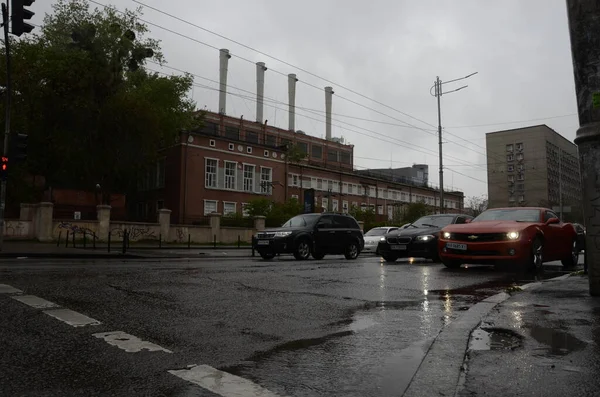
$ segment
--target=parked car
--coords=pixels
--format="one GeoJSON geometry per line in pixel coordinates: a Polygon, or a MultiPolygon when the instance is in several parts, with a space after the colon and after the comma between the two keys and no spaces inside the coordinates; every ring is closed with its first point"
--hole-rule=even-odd
{"type": "Polygon", "coordinates": [[[585,238],[586,234],[585,227],[582,225],[578,223],[573,223],[573,225],[577,233],[577,237],[578,245],[580,251],[585,251],[585,238]]]}
{"type": "Polygon", "coordinates": [[[379,242],[378,247],[379,254],[388,262],[393,262],[400,258],[415,257],[420,257],[429,259],[438,260],[438,247],[437,242],[441,228],[451,224],[463,224],[471,220],[471,216],[460,214],[440,214],[438,215],[430,215],[422,217],[416,221],[407,225],[404,229],[399,229],[386,234],[383,239],[379,242]]]}
{"type": "Polygon", "coordinates": [[[391,232],[399,229],[399,227],[386,226],[382,227],[378,227],[370,229],[364,236],[365,245],[363,252],[368,253],[372,253],[379,254],[378,245],[380,241],[385,238],[383,236],[391,232]]]}
{"type": "Polygon", "coordinates": [[[438,243],[442,262],[449,268],[456,268],[463,264],[494,264],[515,263],[528,268],[540,269],[545,262],[560,260],[565,268],[571,268],[578,264],[579,248],[577,233],[572,224],[561,222],[555,212],[546,208],[528,207],[490,209],[477,216],[471,223],[460,225],[451,225],[444,228],[438,243]]]}
{"type": "Polygon", "coordinates": [[[347,259],[352,260],[357,258],[364,247],[364,241],[363,234],[358,223],[351,215],[345,214],[323,213],[301,214],[292,218],[279,228],[273,228],[257,233],[254,240],[254,247],[262,258],[266,260],[272,259],[275,255],[283,253],[291,253],[299,260],[307,260],[311,255],[315,259],[321,259],[326,255],[343,254],[347,259]]]}

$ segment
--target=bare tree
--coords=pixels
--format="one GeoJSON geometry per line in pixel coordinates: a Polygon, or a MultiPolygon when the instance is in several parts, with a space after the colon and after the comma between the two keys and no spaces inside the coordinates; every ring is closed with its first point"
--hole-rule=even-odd
{"type": "Polygon", "coordinates": [[[488,200],[486,196],[481,196],[477,197],[475,196],[467,199],[466,201],[465,210],[472,216],[476,217],[488,208],[488,200]]]}

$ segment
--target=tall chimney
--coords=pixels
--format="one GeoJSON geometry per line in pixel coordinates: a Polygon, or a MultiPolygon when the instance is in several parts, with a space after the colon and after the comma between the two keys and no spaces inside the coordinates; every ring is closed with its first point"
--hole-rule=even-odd
{"type": "Polygon", "coordinates": [[[332,138],[331,133],[331,120],[332,100],[332,96],[334,93],[332,87],[325,87],[325,96],[326,118],[326,140],[331,141],[332,138]]]}
{"type": "Polygon", "coordinates": [[[256,65],[257,87],[257,93],[256,116],[256,120],[259,124],[263,122],[264,96],[264,80],[265,72],[267,69],[264,62],[257,62],[256,65]]]}
{"type": "Polygon", "coordinates": [[[231,56],[228,49],[220,49],[220,79],[219,102],[219,110],[218,110],[220,114],[226,114],[226,101],[227,85],[227,81],[228,61],[231,56]]]}
{"type": "Polygon", "coordinates": [[[288,74],[288,83],[289,105],[289,130],[293,132],[295,131],[295,99],[296,83],[298,80],[295,74],[288,74]]]}

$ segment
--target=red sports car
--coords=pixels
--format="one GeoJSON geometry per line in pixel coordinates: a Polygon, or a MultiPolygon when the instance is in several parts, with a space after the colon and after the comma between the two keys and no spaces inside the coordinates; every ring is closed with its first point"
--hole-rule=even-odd
{"type": "Polygon", "coordinates": [[[444,265],[450,268],[456,268],[464,264],[510,264],[515,263],[529,268],[540,269],[544,262],[561,260],[564,267],[569,268],[577,265],[579,256],[579,244],[577,244],[577,232],[572,224],[561,222],[556,213],[549,209],[528,207],[488,209],[467,224],[450,225],[442,229],[438,242],[439,254],[444,265]]]}

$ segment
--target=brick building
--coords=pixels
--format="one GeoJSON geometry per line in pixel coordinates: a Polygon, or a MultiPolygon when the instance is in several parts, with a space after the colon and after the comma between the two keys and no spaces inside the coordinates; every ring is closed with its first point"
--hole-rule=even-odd
{"type": "MultiPolygon", "coordinates": [[[[156,168],[141,182],[140,189],[144,192],[138,203],[139,215],[151,217],[160,207],[172,210],[172,222],[181,224],[197,222],[210,212],[217,212],[225,214],[244,213],[244,207],[251,200],[262,197],[281,202],[291,198],[303,199],[303,191],[313,187],[316,191],[316,205],[337,211],[347,211],[353,206],[374,208],[380,219],[391,218],[394,206],[404,203],[422,201],[432,205],[439,204],[439,192],[433,188],[412,186],[354,172],[353,161],[353,146],[343,144],[334,140],[327,140],[258,123],[214,113],[206,113],[202,130],[181,134],[179,143],[168,149],[156,168]],[[293,143],[306,154],[306,158],[296,163],[287,160],[283,146],[287,143],[293,143]]],[[[463,206],[464,197],[462,192],[446,192],[445,199],[447,210],[459,211],[463,206]]]]}

